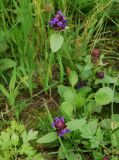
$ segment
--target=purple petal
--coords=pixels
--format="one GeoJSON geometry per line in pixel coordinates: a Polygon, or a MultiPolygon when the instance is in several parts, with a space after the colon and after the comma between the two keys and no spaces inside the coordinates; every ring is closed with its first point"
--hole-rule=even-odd
{"type": "Polygon", "coordinates": [[[54,121],[56,122],[60,120],[59,117],[55,117],[54,121]]]}
{"type": "Polygon", "coordinates": [[[60,117],[60,119],[63,123],[64,121],[64,117],[60,117]]]}
{"type": "Polygon", "coordinates": [[[53,26],[54,22],[52,19],[49,23],[50,26],[53,26]]]}
{"type": "Polygon", "coordinates": [[[66,17],[64,16],[61,10],[59,10],[56,15],[56,18],[58,16],[63,19],[66,17]]]}
{"type": "Polygon", "coordinates": [[[50,125],[54,128],[55,127],[55,123],[54,122],[50,125]]]}
{"type": "Polygon", "coordinates": [[[71,131],[68,129],[66,129],[66,133],[69,133],[71,131]]]}
{"type": "Polygon", "coordinates": [[[67,129],[63,129],[62,132],[62,133],[66,134],[67,133],[67,129]]]}
{"type": "Polygon", "coordinates": [[[66,129],[64,129],[59,132],[58,133],[59,136],[61,137],[65,135],[65,134],[70,132],[70,130],[66,129]]]}
{"type": "Polygon", "coordinates": [[[57,134],[61,137],[65,136],[64,135],[64,134],[60,132],[57,134]]]}
{"type": "Polygon", "coordinates": [[[59,20],[58,18],[57,18],[53,18],[53,20],[54,24],[60,21],[59,20]]]}
{"type": "Polygon", "coordinates": [[[62,22],[58,22],[57,24],[60,28],[63,24],[62,22]]]}
{"type": "Polygon", "coordinates": [[[57,14],[61,14],[62,16],[62,12],[63,11],[59,10],[58,9],[57,14]]]}
{"type": "Polygon", "coordinates": [[[65,29],[65,28],[67,25],[67,20],[65,20],[65,16],[63,14],[61,10],[59,10],[56,15],[55,15],[53,19],[51,19],[51,22],[50,20],[49,25],[55,29],[56,30],[61,30],[65,29]]]}

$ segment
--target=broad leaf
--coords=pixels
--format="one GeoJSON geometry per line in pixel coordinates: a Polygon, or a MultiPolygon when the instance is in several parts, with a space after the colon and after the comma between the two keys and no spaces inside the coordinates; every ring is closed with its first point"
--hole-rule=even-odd
{"type": "Polygon", "coordinates": [[[98,128],[96,134],[96,136],[93,136],[91,140],[90,139],[91,144],[91,148],[95,149],[93,148],[99,148],[99,145],[103,143],[103,136],[102,132],[100,128],[98,128]]]}
{"type": "Polygon", "coordinates": [[[68,159],[69,160],[78,160],[76,156],[73,152],[70,152],[68,159]]]}
{"type": "Polygon", "coordinates": [[[112,103],[113,97],[113,90],[111,88],[107,87],[104,87],[100,89],[96,92],[95,97],[96,103],[99,105],[105,105],[110,103],[111,101],[112,103]]]}
{"type": "Polygon", "coordinates": [[[76,103],[74,101],[75,95],[76,97],[76,93],[75,89],[68,87],[66,87],[62,85],[61,85],[59,86],[58,87],[58,91],[61,97],[63,97],[65,101],[71,102],[72,104],[76,103]]]}
{"type": "Polygon", "coordinates": [[[103,80],[102,78],[103,83],[108,83],[109,84],[110,83],[114,84],[116,82],[116,78],[114,77],[108,76],[110,75],[106,75],[105,75],[103,80]]]}
{"type": "Polygon", "coordinates": [[[61,97],[63,97],[63,93],[67,90],[68,87],[61,85],[59,85],[58,88],[58,93],[59,93],[61,97]]]}
{"type": "Polygon", "coordinates": [[[37,140],[37,143],[43,144],[44,143],[49,143],[54,141],[57,140],[58,137],[57,136],[56,132],[51,132],[42,137],[37,140]]]}
{"type": "Polygon", "coordinates": [[[111,119],[107,118],[108,119],[103,119],[100,123],[100,127],[104,129],[109,130],[111,129],[111,119]]]}
{"type": "Polygon", "coordinates": [[[89,122],[83,127],[80,129],[81,133],[81,136],[86,139],[92,139],[92,138],[96,132],[97,128],[97,124],[98,120],[96,119],[93,120],[89,122]]]}
{"type": "Polygon", "coordinates": [[[71,131],[74,131],[82,128],[86,123],[86,122],[85,118],[81,118],[83,119],[75,119],[71,121],[70,121],[66,124],[68,129],[71,131]]]}
{"type": "Polygon", "coordinates": [[[89,87],[83,86],[85,87],[80,88],[80,90],[79,91],[82,96],[86,97],[87,95],[91,90],[91,88],[89,87]]]}
{"type": "Polygon", "coordinates": [[[70,102],[75,103],[74,100],[74,99],[76,95],[76,94],[75,90],[71,88],[67,88],[67,90],[65,90],[64,94],[63,92],[63,97],[65,101],[69,101],[70,102]]]}
{"type": "Polygon", "coordinates": [[[89,64],[88,62],[84,68],[84,70],[89,70],[93,68],[93,64],[89,62],[89,64]]]}
{"type": "Polygon", "coordinates": [[[79,92],[74,98],[74,102],[77,108],[82,107],[84,104],[85,100],[79,92]]]}
{"type": "Polygon", "coordinates": [[[50,40],[50,45],[52,52],[56,52],[60,49],[62,45],[64,40],[62,36],[60,34],[56,33],[55,33],[51,35],[50,40]]]}
{"type": "Polygon", "coordinates": [[[66,101],[67,102],[64,102],[61,104],[61,108],[64,113],[68,116],[71,117],[73,112],[73,107],[71,103],[66,101]]]}
{"type": "Polygon", "coordinates": [[[88,115],[89,115],[95,112],[98,113],[100,113],[102,109],[102,106],[98,105],[97,105],[95,101],[90,101],[84,108],[85,114],[88,115]]]}

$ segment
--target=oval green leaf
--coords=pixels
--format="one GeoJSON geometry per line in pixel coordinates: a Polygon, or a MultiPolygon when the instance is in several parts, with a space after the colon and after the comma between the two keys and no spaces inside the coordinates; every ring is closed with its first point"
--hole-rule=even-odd
{"type": "Polygon", "coordinates": [[[73,112],[73,107],[71,103],[69,102],[65,102],[67,101],[64,102],[61,104],[61,108],[64,114],[65,113],[67,116],[71,117],[73,112]]]}
{"type": "Polygon", "coordinates": [[[74,131],[79,129],[83,127],[86,123],[86,122],[85,118],[81,118],[83,119],[75,119],[71,121],[70,121],[66,124],[68,129],[71,131],[74,131]]]}
{"type": "Polygon", "coordinates": [[[62,45],[64,40],[62,36],[59,34],[55,33],[51,35],[50,40],[50,45],[52,52],[56,52],[60,49],[62,45]]]}
{"type": "Polygon", "coordinates": [[[57,140],[58,137],[57,136],[56,132],[51,132],[42,137],[37,140],[37,143],[43,144],[44,143],[49,143],[54,141],[57,140]]]}
{"type": "Polygon", "coordinates": [[[112,103],[113,97],[113,90],[111,88],[107,87],[104,87],[100,89],[96,92],[95,97],[96,103],[99,105],[105,105],[110,103],[111,101],[112,103]]]}

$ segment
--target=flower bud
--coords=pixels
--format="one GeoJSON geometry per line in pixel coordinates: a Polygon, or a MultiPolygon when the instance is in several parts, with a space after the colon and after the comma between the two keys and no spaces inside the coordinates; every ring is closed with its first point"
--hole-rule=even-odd
{"type": "Polygon", "coordinates": [[[96,48],[92,51],[91,57],[93,62],[96,63],[97,63],[98,59],[99,61],[100,55],[100,50],[96,48]]]}
{"type": "Polygon", "coordinates": [[[96,73],[97,78],[102,79],[104,78],[104,72],[102,71],[96,73]]]}

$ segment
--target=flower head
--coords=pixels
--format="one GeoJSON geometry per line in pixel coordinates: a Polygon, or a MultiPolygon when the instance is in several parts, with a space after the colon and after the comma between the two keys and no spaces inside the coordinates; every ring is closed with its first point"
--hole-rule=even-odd
{"type": "Polygon", "coordinates": [[[61,137],[65,135],[64,134],[71,132],[65,127],[67,127],[64,120],[64,117],[56,117],[54,120],[53,124],[52,122],[52,127],[56,129],[57,134],[61,137]]]}
{"type": "Polygon", "coordinates": [[[98,72],[97,71],[96,75],[99,79],[103,79],[104,77],[104,72],[102,71],[98,72]]]}
{"type": "Polygon", "coordinates": [[[76,88],[79,89],[85,86],[86,86],[86,82],[85,81],[81,81],[76,84],[76,88]]]}
{"type": "Polygon", "coordinates": [[[92,59],[93,62],[96,63],[97,63],[98,59],[99,61],[100,55],[100,50],[98,48],[94,48],[94,50],[93,50],[91,55],[92,59]]]}
{"type": "Polygon", "coordinates": [[[67,25],[67,20],[66,20],[64,15],[62,13],[60,9],[54,17],[53,17],[49,23],[50,26],[56,30],[61,30],[65,29],[65,28],[67,25]]]}

